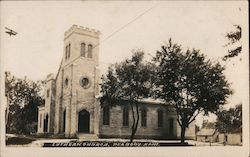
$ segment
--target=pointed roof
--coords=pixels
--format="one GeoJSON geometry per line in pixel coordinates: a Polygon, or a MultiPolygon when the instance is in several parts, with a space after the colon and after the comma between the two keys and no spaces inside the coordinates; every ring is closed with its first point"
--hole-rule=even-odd
{"type": "Polygon", "coordinates": [[[196,134],[199,136],[211,136],[215,133],[216,129],[213,129],[203,128],[196,134]]]}

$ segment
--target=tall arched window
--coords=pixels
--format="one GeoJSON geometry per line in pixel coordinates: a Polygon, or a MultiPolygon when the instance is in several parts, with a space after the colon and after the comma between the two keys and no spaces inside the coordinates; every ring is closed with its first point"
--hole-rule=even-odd
{"type": "Polygon", "coordinates": [[[103,109],[103,125],[109,125],[110,117],[110,111],[109,106],[104,106],[103,109]]]}
{"type": "Polygon", "coordinates": [[[69,80],[70,79],[66,78],[64,83],[66,88],[67,86],[68,88],[68,84],[69,80]]]}
{"type": "Polygon", "coordinates": [[[171,118],[169,120],[169,134],[172,135],[173,135],[174,131],[174,120],[175,119],[171,118]]]}
{"type": "Polygon", "coordinates": [[[129,111],[127,107],[124,107],[123,110],[123,126],[129,126],[129,111]]]}
{"type": "Polygon", "coordinates": [[[65,49],[66,51],[65,56],[65,60],[69,58],[70,58],[70,50],[71,44],[68,44],[65,49]]]}
{"type": "Polygon", "coordinates": [[[71,44],[69,44],[68,47],[68,58],[70,58],[70,54],[71,44]]]}
{"type": "Polygon", "coordinates": [[[40,114],[40,129],[42,125],[42,114],[40,114]]]}
{"type": "Polygon", "coordinates": [[[48,128],[48,121],[49,123],[48,118],[49,118],[47,113],[44,120],[44,132],[48,132],[49,131],[48,128]]]}
{"type": "Polygon", "coordinates": [[[65,49],[65,60],[67,60],[68,54],[68,44],[65,49]]]}
{"type": "Polygon", "coordinates": [[[92,51],[93,47],[90,43],[88,46],[88,57],[87,55],[88,58],[92,58],[92,51]]]}
{"type": "Polygon", "coordinates": [[[49,98],[50,94],[50,90],[48,88],[47,93],[47,98],[49,98]]]}
{"type": "Polygon", "coordinates": [[[158,110],[158,127],[163,127],[163,111],[162,110],[158,110]]]}
{"type": "Polygon", "coordinates": [[[146,127],[147,125],[147,113],[146,109],[142,109],[141,112],[141,126],[146,127]]]}
{"type": "Polygon", "coordinates": [[[81,43],[81,56],[85,57],[86,49],[85,51],[86,47],[86,44],[85,43],[81,43]]]}

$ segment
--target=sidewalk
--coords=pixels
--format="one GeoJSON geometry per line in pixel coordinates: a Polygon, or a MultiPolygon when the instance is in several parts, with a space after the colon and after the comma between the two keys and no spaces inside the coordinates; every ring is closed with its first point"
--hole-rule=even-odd
{"type": "MultiPolygon", "coordinates": [[[[34,140],[27,144],[11,144],[6,146],[15,147],[42,147],[44,143],[61,143],[78,142],[120,142],[122,143],[129,142],[129,139],[114,138],[104,139],[64,139],[58,139],[40,138],[34,138],[32,139],[34,140]]],[[[176,144],[180,143],[180,140],[161,140],[143,139],[136,139],[132,141],[135,142],[142,142],[161,143],[172,144],[176,144]]],[[[214,143],[202,142],[191,140],[185,140],[189,145],[196,146],[225,146],[221,143],[214,143]]],[[[10,134],[6,136],[9,138],[15,138],[18,136],[14,135],[10,135],[10,134]]],[[[19,137],[24,138],[23,136],[21,137],[21,136],[19,137]]],[[[227,144],[226,146],[228,146],[227,144]]]]}
{"type": "MultiPolygon", "coordinates": [[[[78,142],[86,142],[84,141],[91,142],[129,142],[129,139],[87,139],[89,140],[83,139],[37,139],[37,140],[30,142],[32,143],[21,145],[9,145],[7,146],[16,147],[24,146],[27,147],[42,147],[44,143],[61,143],[78,142]]],[[[169,144],[174,143],[178,143],[181,141],[179,140],[158,140],[140,139],[136,139],[132,142],[144,142],[161,143],[165,143],[169,144]]],[[[211,143],[211,145],[210,144],[210,143],[199,142],[191,140],[186,140],[187,143],[194,146],[219,146],[223,146],[223,144],[215,143],[211,143]]]]}

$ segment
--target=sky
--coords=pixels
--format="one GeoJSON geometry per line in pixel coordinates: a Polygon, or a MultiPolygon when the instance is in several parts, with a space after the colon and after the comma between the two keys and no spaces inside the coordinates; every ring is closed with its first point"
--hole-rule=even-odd
{"type": "MultiPolygon", "coordinates": [[[[208,58],[214,61],[221,61],[221,59],[227,52],[228,48],[223,46],[227,43],[225,34],[233,30],[235,24],[241,25],[243,29],[243,39],[246,39],[247,13],[247,1],[210,1],[206,2],[202,1],[189,1],[185,2],[181,1],[127,1],[123,2],[119,1],[96,1],[92,2],[88,1],[62,1],[58,2],[48,1],[23,1],[19,2],[15,1],[2,1],[0,8],[1,22],[0,20],[1,40],[1,71],[9,71],[18,77],[22,77],[27,76],[29,79],[36,80],[46,79],[47,74],[57,72],[63,53],[63,38],[64,32],[74,24],[95,29],[100,30],[102,34],[100,40],[100,65],[103,74],[111,63],[119,62],[132,55],[132,50],[139,48],[145,50],[146,58],[149,60],[162,45],[167,42],[170,37],[173,42],[181,44],[183,49],[192,48],[200,49],[208,58]],[[10,36],[5,33],[4,27],[8,27],[19,33],[15,36],[10,36]]],[[[246,100],[248,95],[248,56],[247,49],[244,49],[241,56],[226,62],[220,62],[226,66],[225,74],[230,83],[234,93],[228,100],[227,107],[231,107],[246,100]]]]}

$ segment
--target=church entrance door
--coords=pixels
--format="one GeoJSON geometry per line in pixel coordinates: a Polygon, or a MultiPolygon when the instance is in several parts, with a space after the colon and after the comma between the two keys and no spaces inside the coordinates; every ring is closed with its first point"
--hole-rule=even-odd
{"type": "Polygon", "coordinates": [[[88,111],[84,110],[83,110],[79,112],[78,115],[78,132],[81,133],[89,133],[89,127],[90,115],[88,111]]]}

